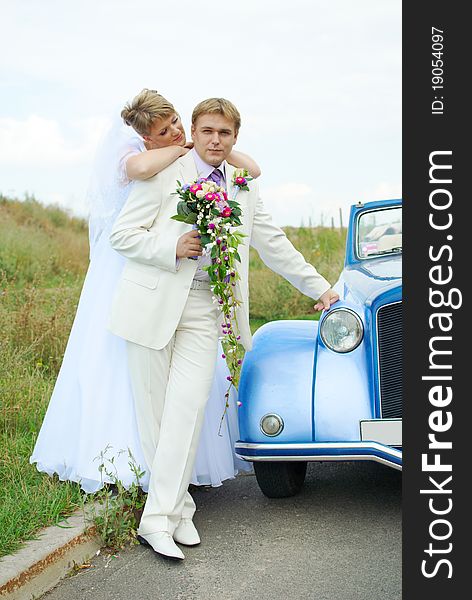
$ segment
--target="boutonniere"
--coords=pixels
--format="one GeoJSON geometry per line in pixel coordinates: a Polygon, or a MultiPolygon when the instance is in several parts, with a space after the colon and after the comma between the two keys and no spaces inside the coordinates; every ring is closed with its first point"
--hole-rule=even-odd
{"type": "Polygon", "coordinates": [[[233,186],[242,190],[249,191],[248,182],[253,180],[249,173],[246,169],[239,168],[234,171],[232,179],[232,184],[233,186]]]}
{"type": "MultiPolygon", "coordinates": [[[[237,331],[236,310],[240,303],[236,298],[234,290],[236,283],[240,278],[236,265],[241,259],[237,248],[246,235],[237,229],[240,225],[241,208],[234,199],[230,200],[225,190],[211,180],[200,178],[191,183],[181,184],[178,180],[176,193],[180,198],[177,207],[177,213],[172,219],[192,225],[200,232],[202,246],[211,258],[211,265],[203,267],[208,273],[214,302],[218,303],[223,318],[221,336],[224,354],[230,373],[228,377],[229,385],[225,395],[225,410],[222,417],[222,422],[229,404],[229,395],[232,386],[238,388],[243,351],[237,331]]],[[[238,175],[232,179],[237,187],[247,185],[247,177],[238,175]],[[240,177],[244,182],[236,182],[240,177]]]]}

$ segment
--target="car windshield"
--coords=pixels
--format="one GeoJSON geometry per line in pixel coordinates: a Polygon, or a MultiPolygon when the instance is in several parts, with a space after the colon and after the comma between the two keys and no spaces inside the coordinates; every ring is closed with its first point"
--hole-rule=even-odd
{"type": "Polygon", "coordinates": [[[402,207],[396,207],[388,208],[362,213],[358,220],[357,233],[357,253],[360,258],[371,258],[369,257],[388,254],[401,253],[402,249],[402,207]]]}

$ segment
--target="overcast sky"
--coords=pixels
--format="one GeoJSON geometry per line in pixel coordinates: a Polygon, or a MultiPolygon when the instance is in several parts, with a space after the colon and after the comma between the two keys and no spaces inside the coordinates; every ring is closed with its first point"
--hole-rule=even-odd
{"type": "Polygon", "coordinates": [[[285,0],[244,0],[225,3],[205,0],[67,0],[2,0],[2,34],[0,40],[0,193],[21,198],[28,192],[45,203],[57,202],[81,216],[86,216],[84,199],[94,150],[112,115],[144,87],[156,89],[175,104],[189,133],[191,110],[198,101],[214,95],[232,99],[242,114],[242,127],[236,148],[253,155],[263,170],[260,185],[266,205],[280,225],[323,222],[328,225],[342,207],[346,218],[349,206],[357,201],[401,197],[401,0],[285,0]]]}

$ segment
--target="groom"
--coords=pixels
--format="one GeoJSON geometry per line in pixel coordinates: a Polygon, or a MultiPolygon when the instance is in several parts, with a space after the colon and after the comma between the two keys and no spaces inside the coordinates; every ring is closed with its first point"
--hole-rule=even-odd
{"type": "MultiPolygon", "coordinates": [[[[180,560],[185,557],[175,542],[185,545],[196,545],[201,541],[192,520],[196,505],[187,490],[190,481],[206,404],[213,378],[218,338],[218,309],[212,299],[207,272],[202,267],[209,262],[202,252],[197,232],[189,225],[170,219],[177,211],[176,182],[191,183],[198,177],[210,178],[227,189],[231,198],[234,194],[231,184],[234,168],[225,161],[236,141],[240,125],[240,113],[230,101],[219,98],[212,98],[199,103],[192,113],[193,150],[150,179],[136,183],[113,228],[110,239],[112,247],[128,259],[113,303],[110,330],[127,340],[128,359],[141,441],[146,461],[151,470],[149,491],[139,528],[140,541],[150,545],[157,553],[180,560]]],[[[249,322],[248,284],[249,245],[253,246],[267,265],[289,281],[304,294],[318,300],[315,310],[327,309],[339,298],[328,283],[291,244],[282,230],[274,225],[259,196],[256,182],[251,181],[249,191],[239,190],[237,200],[242,210],[241,230],[246,236],[238,249],[241,259],[236,295],[241,301],[237,318],[242,345],[249,351],[252,343],[249,322]]]]}

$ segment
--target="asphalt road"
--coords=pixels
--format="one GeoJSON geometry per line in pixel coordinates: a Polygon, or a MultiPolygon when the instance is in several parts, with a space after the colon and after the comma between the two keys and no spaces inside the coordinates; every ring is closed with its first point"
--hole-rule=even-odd
{"type": "Polygon", "coordinates": [[[183,549],[187,558],[182,562],[171,562],[157,556],[148,548],[137,546],[125,550],[114,556],[101,555],[95,558],[92,566],[64,580],[43,598],[49,600],[270,600],[401,600],[401,473],[374,463],[310,464],[303,492],[292,498],[271,500],[262,495],[252,474],[227,481],[221,488],[195,488],[191,490],[198,507],[195,522],[202,538],[201,546],[183,549]]]}

